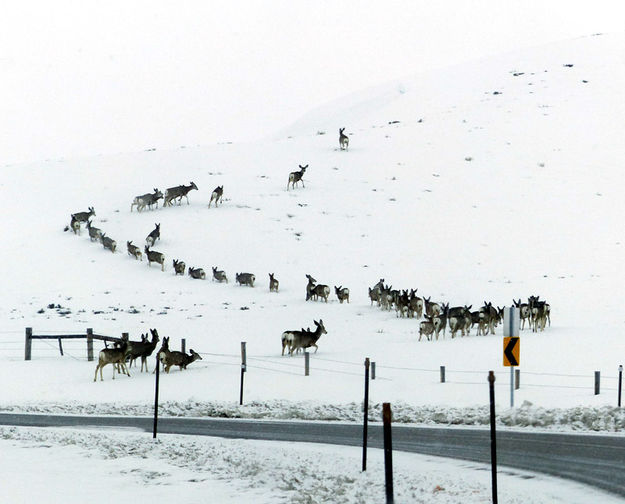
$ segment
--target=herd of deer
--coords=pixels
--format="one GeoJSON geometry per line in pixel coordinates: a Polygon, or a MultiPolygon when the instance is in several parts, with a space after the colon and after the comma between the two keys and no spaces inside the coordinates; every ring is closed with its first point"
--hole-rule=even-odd
{"type": "MultiPolygon", "coordinates": [[[[495,328],[503,319],[503,307],[496,307],[490,302],[485,302],[478,310],[472,311],[472,305],[450,307],[448,303],[440,303],[432,302],[430,297],[417,297],[417,289],[397,290],[385,284],[384,279],[380,279],[378,283],[368,290],[371,306],[375,302],[380,307],[385,310],[395,309],[397,316],[404,318],[424,318],[419,327],[419,342],[424,334],[429,341],[434,337],[438,340],[441,330],[445,337],[447,326],[453,339],[460,332],[461,336],[469,335],[471,330],[476,327],[476,335],[495,334],[495,328]]],[[[514,306],[518,308],[521,324],[521,330],[525,328],[526,322],[533,332],[543,331],[548,323],[550,326],[550,305],[545,301],[541,301],[538,296],[530,296],[527,303],[523,303],[521,299],[513,301],[514,306]]]]}
{"type": "MultiPolygon", "coordinates": [[[[141,358],[141,373],[144,367],[149,373],[147,359],[152,354],[160,338],[156,329],[150,329],[152,338],[148,340],[148,334],[142,335],[141,341],[129,341],[127,337],[123,337],[113,348],[105,348],[100,351],[94,377],[95,383],[99,370],[101,382],[103,380],[102,369],[109,364],[113,365],[113,380],[116,372],[130,376],[128,368],[139,358],[141,358]]],[[[189,354],[181,351],[170,351],[169,346],[169,337],[164,337],[161,347],[156,353],[164,371],[169,374],[171,366],[179,366],[180,370],[186,369],[188,365],[197,360],[202,360],[201,356],[191,348],[189,354]]]]}

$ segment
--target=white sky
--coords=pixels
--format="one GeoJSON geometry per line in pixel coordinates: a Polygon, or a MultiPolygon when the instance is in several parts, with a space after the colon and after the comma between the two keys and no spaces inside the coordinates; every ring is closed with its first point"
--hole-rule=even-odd
{"type": "Polygon", "coordinates": [[[103,2],[58,0],[54,2],[15,1],[3,6],[0,29],[0,166],[14,162],[200,144],[258,138],[292,122],[307,111],[331,99],[382,82],[429,69],[522,47],[594,33],[622,31],[621,9],[617,1],[484,0],[431,2],[426,0],[375,1],[299,0],[206,2],[122,1],[103,2]]]}

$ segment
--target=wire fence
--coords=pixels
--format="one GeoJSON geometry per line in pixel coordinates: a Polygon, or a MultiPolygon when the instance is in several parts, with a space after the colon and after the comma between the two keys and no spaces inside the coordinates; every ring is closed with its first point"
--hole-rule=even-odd
{"type": "MultiPolygon", "coordinates": [[[[408,382],[415,385],[432,385],[440,383],[441,388],[447,384],[470,386],[485,386],[488,370],[455,369],[442,366],[434,368],[393,365],[378,362],[373,364],[374,368],[372,379],[382,382],[408,382]]],[[[517,370],[521,377],[520,389],[588,391],[589,394],[598,393],[597,370],[586,373],[564,373],[517,370]]],[[[305,376],[304,361],[300,356],[284,356],[283,355],[247,355],[246,371],[295,376],[305,376]]],[[[309,379],[314,380],[315,375],[324,376],[341,376],[364,380],[364,361],[343,360],[317,356],[313,352],[310,356],[310,374],[309,379]]],[[[88,361],[87,346],[84,340],[70,339],[63,341],[63,353],[61,357],[56,337],[52,339],[39,339],[32,351],[32,359],[68,359],[74,361],[88,361]]],[[[17,331],[0,331],[0,335],[9,337],[0,337],[0,354],[6,359],[16,361],[24,359],[24,336],[17,331]]],[[[240,353],[227,353],[199,352],[203,359],[193,366],[211,367],[224,366],[233,368],[233,372],[238,372],[242,365],[240,353]]],[[[618,390],[619,374],[606,374],[600,373],[600,392],[612,392],[618,390]]],[[[504,377],[495,384],[500,387],[510,387],[508,380],[504,377]]],[[[46,334],[62,337],[64,333],[60,331],[46,331],[46,334]]]]}

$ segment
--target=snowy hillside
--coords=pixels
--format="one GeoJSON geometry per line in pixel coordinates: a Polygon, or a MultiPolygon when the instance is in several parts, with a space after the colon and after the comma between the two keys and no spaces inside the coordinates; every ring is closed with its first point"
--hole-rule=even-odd
{"type": "Polygon", "coordinates": [[[81,160],[58,160],[3,168],[0,204],[3,224],[0,352],[10,360],[0,372],[4,386],[0,408],[114,411],[121,403],[147,412],[152,400],[153,376],[136,372],[112,381],[109,366],[103,383],[93,384],[94,363],[86,361],[86,343],[64,341],[65,357],[59,357],[56,342],[34,341],[32,362],[23,362],[24,327],[32,327],[35,334],[83,333],[90,326],[96,333],[116,336],[129,331],[132,340],[154,327],[177,348],[181,337],[204,358],[182,373],[175,369],[163,381],[161,398],[169,414],[248,414],[237,406],[241,341],[247,341],[246,403],[280,417],[333,417],[351,419],[344,411],[357,410],[362,394],[364,357],[377,361],[377,379],[372,385],[372,403],[391,402],[410,412],[404,421],[448,421],[480,415],[487,399],[486,372],[497,372],[499,409],[508,417],[508,369],[502,366],[501,326],[495,335],[418,341],[419,322],[370,305],[366,290],[381,278],[397,289],[413,288],[436,301],[479,308],[487,300],[500,307],[535,294],[551,303],[551,325],[542,333],[522,332],[521,363],[522,384],[515,401],[540,419],[539,407],[602,407],[583,428],[620,429],[624,421],[620,413],[603,407],[616,405],[615,376],[625,354],[621,308],[625,274],[620,266],[625,240],[623,223],[625,83],[624,35],[593,36],[459,66],[355,94],[314,111],[266,142],[181,148],[172,152],[151,151],[81,160]],[[327,330],[311,360],[311,376],[304,377],[302,356],[281,356],[280,335],[285,330],[312,326],[321,317],[327,330]],[[134,196],[194,181],[197,187],[180,206],[138,212],[129,210],[134,196]],[[118,242],[115,255],[90,241],[84,228],[80,237],[63,231],[72,214],[91,206],[97,211],[92,223],[118,242]],[[153,247],[166,255],[165,271],[126,255],[126,240],[141,246],[156,222],[161,224],[161,240],[153,247]],[[306,273],[333,289],[329,302],[305,301],[306,273]],[[173,275],[173,258],[207,271],[207,281],[173,275]],[[303,186],[287,191],[288,173],[308,164],[303,186]],[[223,206],[207,208],[212,189],[224,184],[223,206]],[[235,272],[255,273],[254,288],[235,285],[235,272]],[[338,150],[338,127],[345,127],[350,139],[349,152],[338,150]],[[350,287],[351,303],[339,304],[333,286],[350,287]],[[229,284],[210,281],[211,266],[226,270],[229,284]],[[602,395],[593,395],[593,371],[602,371],[602,395]],[[269,293],[268,272],[280,280],[279,293],[269,293]],[[446,365],[448,383],[438,383],[440,365],[446,365]]]}

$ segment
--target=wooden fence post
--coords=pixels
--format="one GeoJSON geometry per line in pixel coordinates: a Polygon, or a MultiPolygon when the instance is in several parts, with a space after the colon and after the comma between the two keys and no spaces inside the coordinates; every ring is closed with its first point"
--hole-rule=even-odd
{"type": "Polygon", "coordinates": [[[93,351],[93,329],[88,327],[87,332],[87,355],[88,361],[92,361],[94,360],[93,351]]]}
{"type": "Polygon", "coordinates": [[[183,338],[181,340],[181,351],[184,353],[186,353],[186,340],[187,339],[183,338]]]}
{"type": "Polygon", "coordinates": [[[445,383],[445,366],[440,366],[440,381],[441,383],[445,383]]]}
{"type": "Polygon", "coordinates": [[[304,351],[305,363],[305,376],[309,376],[310,366],[310,354],[308,351],[304,351]]]}
{"type": "Polygon", "coordinates": [[[393,476],[392,451],[391,414],[391,407],[390,403],[383,403],[383,427],[384,449],[385,480],[386,500],[386,504],[394,504],[393,476]]]}
{"type": "Polygon", "coordinates": [[[376,378],[376,362],[372,361],[374,362],[370,362],[371,374],[371,380],[375,380],[376,378]]]}
{"type": "Polygon", "coordinates": [[[32,349],[32,328],[28,326],[25,330],[25,360],[29,361],[30,359],[31,361],[32,349]]]}
{"type": "Polygon", "coordinates": [[[595,395],[599,395],[600,393],[600,371],[595,371],[595,380],[594,393],[595,395]]]}
{"type": "Polygon", "coordinates": [[[515,368],[515,388],[517,391],[520,387],[520,370],[515,368]]]}

